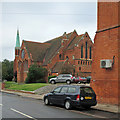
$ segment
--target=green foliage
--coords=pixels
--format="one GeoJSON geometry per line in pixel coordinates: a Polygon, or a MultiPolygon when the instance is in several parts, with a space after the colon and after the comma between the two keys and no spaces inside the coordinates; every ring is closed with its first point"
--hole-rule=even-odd
{"type": "Polygon", "coordinates": [[[45,80],[46,75],[47,77],[47,69],[40,66],[40,67],[36,65],[31,65],[28,72],[27,77],[25,82],[28,83],[43,83],[47,82],[45,80]]]}
{"type": "Polygon", "coordinates": [[[55,75],[53,76],[48,76],[48,82],[51,78],[55,78],[57,76],[55,75]]]}
{"type": "Polygon", "coordinates": [[[2,80],[5,80],[12,81],[13,77],[13,61],[10,61],[6,59],[2,62],[2,80]]]}

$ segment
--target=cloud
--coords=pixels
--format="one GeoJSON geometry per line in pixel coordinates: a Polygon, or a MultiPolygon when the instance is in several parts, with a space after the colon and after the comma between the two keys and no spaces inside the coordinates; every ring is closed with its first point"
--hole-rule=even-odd
{"type": "Polygon", "coordinates": [[[75,29],[77,30],[78,34],[82,34],[87,31],[90,35],[93,40],[96,30],[96,24],[97,26],[96,19],[96,3],[5,3],[3,4],[2,17],[2,32],[3,30],[2,37],[2,41],[3,59],[7,58],[8,59],[13,60],[14,58],[14,50],[16,38],[16,30],[18,25],[19,27],[20,32],[21,44],[23,39],[28,40],[30,40],[40,42],[44,42],[59,36],[63,35],[64,32],[71,32],[75,29]]]}

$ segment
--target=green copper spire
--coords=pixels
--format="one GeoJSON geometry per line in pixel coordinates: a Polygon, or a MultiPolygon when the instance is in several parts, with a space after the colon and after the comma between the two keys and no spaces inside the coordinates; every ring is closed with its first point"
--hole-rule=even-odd
{"type": "Polygon", "coordinates": [[[19,34],[19,30],[17,28],[17,32],[16,43],[16,47],[20,47],[20,41],[19,34]]]}

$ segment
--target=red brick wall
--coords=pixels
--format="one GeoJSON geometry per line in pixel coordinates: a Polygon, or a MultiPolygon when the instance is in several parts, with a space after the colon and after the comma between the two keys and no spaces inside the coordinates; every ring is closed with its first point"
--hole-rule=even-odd
{"type": "MultiPolygon", "coordinates": [[[[97,95],[97,98],[98,102],[103,103],[118,104],[118,28],[114,28],[116,29],[112,29],[104,31],[103,31],[96,33],[96,35],[94,41],[94,51],[93,55],[92,72],[92,81],[91,85],[95,91],[97,95]],[[100,60],[105,59],[113,59],[113,56],[115,56],[115,62],[112,68],[110,69],[106,69],[100,68],[100,60]]],[[[98,3],[98,31],[101,29],[108,28],[114,26],[118,24],[118,4],[116,3],[110,3],[106,2],[108,3],[98,3]],[[109,9],[109,13],[108,11],[109,9]]]]}
{"type": "MultiPolygon", "coordinates": [[[[118,93],[120,93],[120,47],[118,47],[118,62],[119,60],[118,67],[118,74],[119,72],[118,76],[119,74],[118,81],[118,93]]],[[[118,29],[118,46],[120,46],[120,27],[118,29]]],[[[118,17],[118,20],[120,26],[120,12],[118,14],[119,19],[118,17]]],[[[118,95],[119,99],[119,106],[120,104],[120,95],[118,95]]],[[[119,9],[118,7],[119,11],[120,11],[120,2],[119,4],[119,9]]]]}
{"type": "MultiPolygon", "coordinates": [[[[98,2],[98,30],[107,28],[111,27],[115,25],[118,25],[118,13],[119,9],[118,11],[119,7],[118,9],[118,3],[116,2],[98,2]]],[[[119,22],[120,24],[120,21],[119,22]]]]}

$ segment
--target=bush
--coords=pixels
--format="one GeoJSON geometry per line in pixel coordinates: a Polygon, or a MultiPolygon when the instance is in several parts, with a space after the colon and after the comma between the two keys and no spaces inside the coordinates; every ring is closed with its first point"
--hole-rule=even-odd
{"type": "Polygon", "coordinates": [[[36,65],[31,65],[29,69],[25,83],[45,83],[45,81],[46,83],[45,78],[47,74],[47,69],[40,66],[40,67],[36,65]]]}
{"type": "Polygon", "coordinates": [[[51,78],[55,78],[57,76],[55,75],[53,76],[48,76],[48,82],[51,78]]]}

